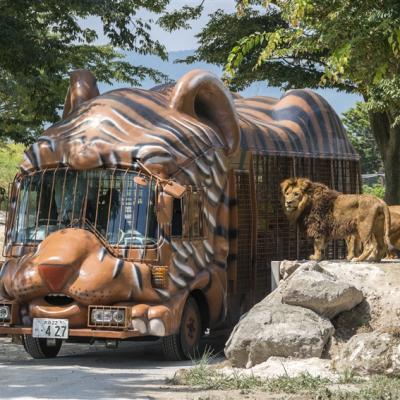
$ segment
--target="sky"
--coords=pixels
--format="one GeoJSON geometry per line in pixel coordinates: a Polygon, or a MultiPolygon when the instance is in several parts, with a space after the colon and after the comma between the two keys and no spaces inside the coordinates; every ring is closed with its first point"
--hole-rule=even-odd
{"type": "MultiPolygon", "coordinates": [[[[140,56],[136,54],[128,54],[128,58],[132,63],[146,65],[146,66],[156,68],[169,75],[171,79],[175,80],[190,70],[196,68],[202,68],[210,71],[220,76],[222,73],[221,69],[215,66],[204,63],[199,63],[190,65],[174,64],[172,60],[185,57],[198,46],[195,36],[206,24],[210,15],[218,9],[222,9],[227,12],[235,12],[235,0],[205,0],[204,5],[204,10],[200,18],[192,22],[191,29],[187,30],[181,30],[168,33],[159,28],[156,24],[152,24],[152,37],[163,43],[170,54],[170,60],[167,62],[163,62],[155,56],[140,56]]],[[[324,90],[317,90],[333,107],[339,115],[355,105],[356,101],[362,101],[361,97],[354,95],[345,93],[330,89],[324,90]]],[[[263,82],[259,82],[254,84],[243,92],[241,94],[247,97],[258,95],[263,95],[275,97],[279,97],[283,94],[279,88],[269,87],[263,82]]],[[[105,42],[105,37],[101,34],[102,26],[100,20],[95,18],[88,18],[82,25],[96,29],[99,35],[98,43],[101,44],[105,42]]],[[[178,9],[185,5],[195,6],[201,3],[201,0],[172,0],[169,9],[178,9]]],[[[116,84],[112,86],[100,85],[100,90],[103,91],[123,86],[126,84],[116,84]]],[[[146,12],[139,13],[139,17],[157,19],[156,15],[146,12]]],[[[141,84],[145,88],[151,88],[155,84],[147,79],[141,84]]]]}
{"type": "MultiPolygon", "coordinates": [[[[209,14],[214,13],[217,9],[222,9],[227,12],[235,12],[235,0],[205,0],[204,5],[204,10],[200,18],[191,22],[191,30],[179,30],[172,33],[165,32],[154,23],[152,27],[152,35],[153,39],[157,39],[165,45],[168,51],[172,52],[193,49],[197,48],[197,42],[195,36],[207,23],[209,14]]],[[[171,0],[171,4],[168,8],[169,11],[182,8],[185,5],[195,6],[200,4],[202,0],[171,0]]],[[[102,26],[100,20],[95,18],[87,18],[85,25],[95,28],[99,35],[99,39],[98,43],[104,43],[104,36],[101,34],[102,30],[102,26]]],[[[147,11],[137,13],[139,16],[145,19],[153,18],[157,19],[157,16],[147,11]]]]}
{"type": "MultiPolygon", "coordinates": [[[[208,20],[208,15],[219,9],[222,9],[227,12],[235,12],[235,2],[232,0],[205,0],[204,5],[204,10],[202,16],[198,20],[192,21],[190,30],[182,30],[168,34],[155,26],[152,30],[155,37],[163,43],[169,51],[179,51],[193,49],[197,48],[197,42],[195,36],[206,24],[208,20]]],[[[202,2],[199,0],[171,0],[172,6],[168,8],[173,9],[178,9],[185,5],[196,6],[202,2]]]]}

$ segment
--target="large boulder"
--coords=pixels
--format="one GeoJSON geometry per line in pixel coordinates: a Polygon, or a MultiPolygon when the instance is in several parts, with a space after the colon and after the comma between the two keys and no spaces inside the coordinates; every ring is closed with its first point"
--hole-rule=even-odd
{"type": "Polygon", "coordinates": [[[373,374],[400,375],[400,337],[395,334],[376,332],[363,333],[355,335],[346,343],[342,347],[334,363],[335,367],[338,371],[351,370],[361,375],[373,374]]]}
{"type": "Polygon", "coordinates": [[[400,331],[400,262],[364,263],[334,262],[332,261],[323,261],[319,263],[322,268],[342,281],[347,282],[363,292],[369,309],[367,309],[370,328],[377,331],[386,332],[394,330],[400,331]]]}
{"type": "Polygon", "coordinates": [[[225,354],[234,367],[244,367],[248,368],[265,361],[270,357],[293,357],[298,358],[321,357],[326,344],[334,332],[334,327],[328,319],[321,317],[309,309],[278,303],[279,296],[273,296],[271,300],[269,296],[256,305],[239,321],[226,344],[225,354]]]}
{"type": "Polygon", "coordinates": [[[304,307],[314,311],[320,315],[331,319],[342,312],[351,310],[364,300],[363,292],[345,281],[338,279],[333,275],[325,271],[321,268],[317,269],[315,265],[312,269],[308,268],[306,269],[302,267],[295,272],[285,283],[281,290],[282,300],[284,304],[294,305],[304,307]]]}

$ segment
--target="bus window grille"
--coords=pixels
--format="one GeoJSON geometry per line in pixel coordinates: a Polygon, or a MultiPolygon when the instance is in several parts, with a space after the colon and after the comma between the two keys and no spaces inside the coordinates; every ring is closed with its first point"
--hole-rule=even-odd
{"type": "MultiPolygon", "coordinates": [[[[90,230],[110,252],[111,254],[129,259],[130,249],[156,249],[158,229],[154,206],[155,198],[155,183],[150,177],[147,186],[141,186],[135,183],[134,178],[138,173],[131,170],[107,169],[83,171],[76,171],[66,168],[56,168],[32,173],[18,178],[19,182],[15,186],[16,206],[7,228],[11,246],[29,246],[30,251],[49,235],[55,231],[71,227],[90,230]]],[[[145,251],[139,251],[142,258],[145,251]]]]}

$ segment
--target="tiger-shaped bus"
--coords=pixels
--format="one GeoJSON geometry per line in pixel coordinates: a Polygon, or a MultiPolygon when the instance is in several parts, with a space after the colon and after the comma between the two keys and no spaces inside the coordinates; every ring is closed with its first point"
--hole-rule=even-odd
{"type": "MultiPolygon", "coordinates": [[[[271,291],[271,260],[306,257],[312,245],[302,233],[289,225],[280,206],[279,182],[289,176],[305,176],[325,183],[343,192],[357,192],[360,188],[359,158],[349,142],[339,118],[323,98],[310,90],[291,90],[278,99],[267,97],[244,98],[230,93],[218,78],[206,71],[193,70],[174,83],[151,89],[117,89],[100,95],[94,76],[86,70],[72,72],[61,121],[47,129],[27,151],[25,159],[11,186],[4,252],[5,259],[0,276],[0,333],[20,339],[28,353],[35,358],[55,357],[64,340],[82,341],[101,340],[113,342],[159,336],[167,359],[176,360],[193,357],[202,335],[233,327],[241,315],[271,291]]],[[[328,250],[330,257],[344,257],[342,243],[333,243],[328,250]]]]}

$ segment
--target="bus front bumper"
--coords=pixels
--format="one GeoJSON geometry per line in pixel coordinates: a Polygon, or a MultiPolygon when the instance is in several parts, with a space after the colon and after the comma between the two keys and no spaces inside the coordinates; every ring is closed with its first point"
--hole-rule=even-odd
{"type": "MultiPolygon", "coordinates": [[[[130,338],[135,337],[143,336],[139,331],[135,330],[118,330],[120,331],[112,330],[93,329],[87,328],[81,329],[69,329],[68,337],[90,337],[94,338],[115,339],[121,339],[121,340],[130,338]]],[[[32,327],[4,326],[0,326],[0,335],[32,335],[32,327]]]]}

